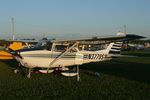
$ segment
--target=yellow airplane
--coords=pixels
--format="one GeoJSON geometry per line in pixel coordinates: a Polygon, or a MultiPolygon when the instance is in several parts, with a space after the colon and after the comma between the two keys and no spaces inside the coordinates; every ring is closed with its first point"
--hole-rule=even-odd
{"type": "MultiPolygon", "coordinates": [[[[12,41],[12,45],[11,43],[9,47],[10,48],[13,50],[18,50],[23,48],[28,47],[25,43],[29,42],[28,43],[30,42],[35,43],[37,43],[37,41],[12,41]]],[[[10,50],[9,52],[8,48],[7,48],[3,50],[0,50],[0,60],[7,60],[14,59],[14,57],[11,53],[10,55],[10,50]]]]}
{"type": "MultiPolygon", "coordinates": [[[[0,60],[3,60],[14,59],[14,56],[11,54],[10,54],[8,49],[7,48],[5,49],[0,51],[0,60]]],[[[8,47],[14,50],[22,49],[23,47],[23,43],[21,42],[14,42],[8,47]]]]}

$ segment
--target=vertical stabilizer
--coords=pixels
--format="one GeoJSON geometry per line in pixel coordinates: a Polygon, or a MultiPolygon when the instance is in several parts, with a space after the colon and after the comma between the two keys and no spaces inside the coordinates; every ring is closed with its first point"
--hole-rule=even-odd
{"type": "Polygon", "coordinates": [[[122,43],[123,42],[116,42],[112,45],[111,49],[110,49],[108,54],[120,54],[122,43]]]}
{"type": "Polygon", "coordinates": [[[110,43],[106,50],[106,53],[109,54],[120,54],[121,46],[122,46],[122,42],[113,42],[115,43],[110,43]]]}

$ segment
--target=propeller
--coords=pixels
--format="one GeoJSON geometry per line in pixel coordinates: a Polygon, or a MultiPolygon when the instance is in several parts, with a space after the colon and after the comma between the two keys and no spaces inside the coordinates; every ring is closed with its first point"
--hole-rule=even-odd
{"type": "Polygon", "coordinates": [[[9,48],[7,49],[11,52],[9,53],[15,56],[17,56],[22,59],[23,59],[19,52],[12,50],[14,49],[9,48]]]}

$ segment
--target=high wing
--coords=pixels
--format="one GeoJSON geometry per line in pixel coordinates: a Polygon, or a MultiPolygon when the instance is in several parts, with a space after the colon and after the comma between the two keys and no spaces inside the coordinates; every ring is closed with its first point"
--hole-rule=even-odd
{"type": "Polygon", "coordinates": [[[77,42],[82,42],[95,41],[109,41],[122,40],[131,40],[145,38],[145,37],[139,35],[131,34],[125,34],[127,35],[122,35],[110,36],[100,37],[86,38],[79,39],[67,40],[55,40],[52,42],[61,43],[71,43],[69,42],[73,43],[79,41],[77,42]]]}

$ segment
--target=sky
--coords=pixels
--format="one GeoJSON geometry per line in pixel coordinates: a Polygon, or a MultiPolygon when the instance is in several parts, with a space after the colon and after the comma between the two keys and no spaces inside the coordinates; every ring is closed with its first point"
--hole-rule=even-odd
{"type": "Polygon", "coordinates": [[[105,36],[111,35],[115,35],[119,31],[124,32],[124,26],[126,23],[127,29],[127,33],[140,35],[148,37],[150,40],[150,0],[0,0],[0,39],[11,39],[12,35],[12,24],[11,19],[14,18],[15,22],[14,26],[15,26],[15,39],[33,38],[40,39],[44,37],[50,38],[63,39],[74,39],[86,37],[105,36]]]}

